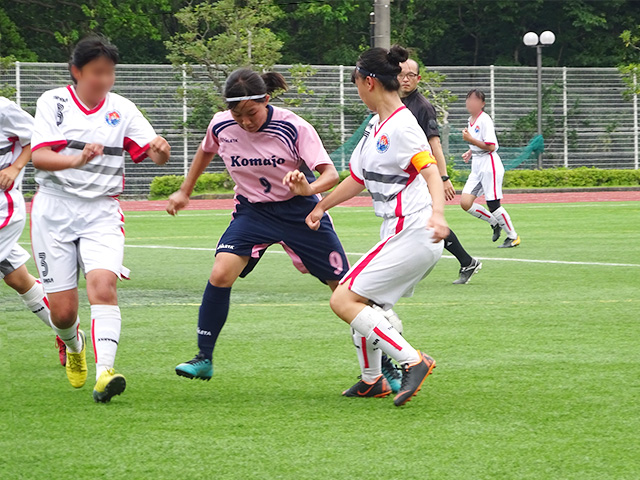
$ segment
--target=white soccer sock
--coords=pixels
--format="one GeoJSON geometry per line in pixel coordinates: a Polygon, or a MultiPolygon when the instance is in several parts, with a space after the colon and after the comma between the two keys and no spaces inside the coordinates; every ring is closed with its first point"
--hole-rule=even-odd
{"type": "Polygon", "coordinates": [[[79,324],[79,319],[78,317],[72,327],[67,328],[63,329],[59,328],[52,324],[52,328],[56,334],[60,337],[67,347],[68,351],[72,353],[78,353],[82,351],[83,346],[81,338],[78,334],[79,324]]]}
{"type": "Polygon", "coordinates": [[[471,207],[466,211],[473,216],[477,218],[481,219],[487,222],[492,226],[498,225],[497,219],[486,209],[481,205],[474,202],[471,207]]]}
{"type": "Polygon", "coordinates": [[[373,347],[370,342],[368,342],[364,336],[351,328],[352,336],[356,350],[361,371],[361,379],[367,383],[372,383],[382,374],[381,369],[381,361],[382,353],[380,349],[373,347]]]}
{"type": "Polygon", "coordinates": [[[380,312],[376,312],[372,307],[366,306],[354,319],[351,323],[351,327],[356,331],[367,338],[367,341],[374,347],[379,349],[402,365],[408,363],[412,364],[419,361],[420,357],[417,351],[394,329],[386,318],[380,312]]]}
{"type": "Polygon", "coordinates": [[[379,306],[374,304],[372,307],[377,311],[381,312],[393,327],[402,335],[403,333],[403,325],[402,321],[393,309],[385,310],[379,306]]]}
{"type": "Polygon", "coordinates": [[[24,294],[19,294],[26,307],[32,311],[35,315],[39,317],[46,326],[52,327],[50,316],[50,311],[48,303],[42,284],[37,279],[32,288],[24,294]]]}
{"type": "Polygon", "coordinates": [[[120,337],[121,325],[121,314],[118,306],[108,305],[91,305],[92,331],[92,338],[94,349],[96,365],[96,380],[103,371],[113,368],[117,349],[120,337]]]}
{"type": "Polygon", "coordinates": [[[517,234],[514,227],[510,217],[506,210],[501,206],[492,213],[497,220],[501,227],[506,233],[508,238],[513,239],[517,239],[517,234]]]}

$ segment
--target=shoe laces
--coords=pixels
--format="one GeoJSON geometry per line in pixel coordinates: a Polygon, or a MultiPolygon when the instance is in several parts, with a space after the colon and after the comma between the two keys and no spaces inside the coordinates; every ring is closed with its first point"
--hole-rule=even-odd
{"type": "Polygon", "coordinates": [[[187,364],[198,365],[198,364],[206,362],[207,359],[203,356],[201,354],[197,354],[193,359],[186,362],[187,364]]]}
{"type": "Polygon", "coordinates": [[[390,360],[387,358],[383,357],[382,364],[382,370],[383,374],[390,376],[397,379],[400,378],[401,375],[396,366],[392,364],[390,360]]]}

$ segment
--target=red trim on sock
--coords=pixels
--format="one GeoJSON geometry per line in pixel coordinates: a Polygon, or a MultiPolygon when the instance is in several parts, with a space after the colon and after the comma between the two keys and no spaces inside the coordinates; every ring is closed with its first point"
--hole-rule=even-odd
{"type": "Polygon", "coordinates": [[[506,224],[509,229],[509,230],[513,230],[512,229],[504,213],[501,214],[506,224]]]}
{"type": "Polygon", "coordinates": [[[95,336],[95,319],[92,319],[91,328],[91,335],[94,354],[95,363],[97,364],[98,362],[96,345],[95,336]]]}
{"type": "Polygon", "coordinates": [[[361,337],[361,345],[364,361],[364,368],[369,368],[369,364],[366,346],[366,339],[363,335],[363,337],[361,337]]]}
{"type": "Polygon", "coordinates": [[[491,218],[491,216],[487,214],[480,210],[476,209],[476,212],[488,218],[491,218]]]}
{"type": "Polygon", "coordinates": [[[377,327],[376,326],[373,330],[380,338],[388,343],[399,351],[402,351],[402,347],[395,342],[389,337],[385,334],[377,327]]]}

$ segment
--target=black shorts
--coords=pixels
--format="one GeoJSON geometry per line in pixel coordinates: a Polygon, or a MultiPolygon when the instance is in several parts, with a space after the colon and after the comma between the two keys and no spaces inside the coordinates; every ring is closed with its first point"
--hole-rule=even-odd
{"type": "Polygon", "coordinates": [[[220,239],[216,248],[216,253],[224,252],[251,257],[249,263],[240,276],[244,277],[251,272],[268,247],[274,244],[281,244],[292,260],[295,267],[303,273],[310,273],[324,283],[334,280],[340,280],[349,269],[347,257],[335,231],[330,217],[326,212],[321,221],[319,231],[311,230],[305,223],[306,218],[316,205],[318,201],[316,197],[296,196],[289,200],[281,202],[252,203],[242,196],[236,196],[237,204],[230,224],[220,239]]]}

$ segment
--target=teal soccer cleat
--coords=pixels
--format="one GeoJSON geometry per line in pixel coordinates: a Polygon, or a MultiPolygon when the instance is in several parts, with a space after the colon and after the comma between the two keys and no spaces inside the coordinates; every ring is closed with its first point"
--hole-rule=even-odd
{"type": "Polygon", "coordinates": [[[209,381],[213,374],[212,360],[206,359],[200,352],[192,360],[182,363],[175,367],[175,370],[177,375],[192,379],[196,378],[199,379],[209,381]]]}

